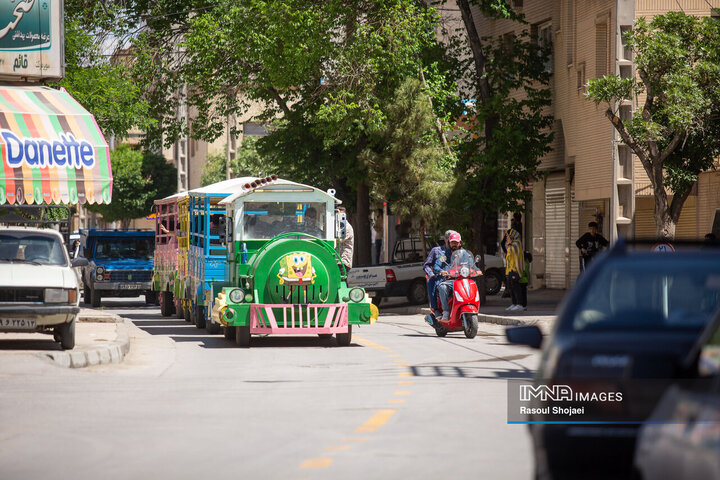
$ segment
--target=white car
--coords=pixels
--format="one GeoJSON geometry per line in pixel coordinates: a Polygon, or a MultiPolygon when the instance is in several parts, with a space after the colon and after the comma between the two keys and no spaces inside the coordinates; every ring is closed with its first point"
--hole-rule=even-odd
{"type": "Polygon", "coordinates": [[[63,349],[73,349],[75,344],[75,324],[79,311],[79,292],[78,279],[73,267],[88,261],[84,259],[77,259],[71,263],[61,235],[56,230],[22,227],[0,227],[0,332],[32,332],[53,333],[55,341],[60,342],[63,349]]]}

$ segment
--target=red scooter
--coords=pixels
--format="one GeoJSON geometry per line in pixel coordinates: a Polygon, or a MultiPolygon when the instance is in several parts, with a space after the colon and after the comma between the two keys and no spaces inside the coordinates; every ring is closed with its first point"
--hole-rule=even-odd
{"type": "Polygon", "coordinates": [[[453,291],[448,300],[450,311],[449,319],[445,321],[441,319],[442,307],[438,294],[438,311],[426,315],[425,321],[434,328],[438,336],[445,337],[447,333],[462,330],[467,338],[474,338],[478,330],[478,315],[480,299],[477,284],[473,278],[482,275],[481,271],[476,268],[472,254],[466,250],[460,249],[452,253],[448,277],[455,279],[453,283],[453,291]]]}

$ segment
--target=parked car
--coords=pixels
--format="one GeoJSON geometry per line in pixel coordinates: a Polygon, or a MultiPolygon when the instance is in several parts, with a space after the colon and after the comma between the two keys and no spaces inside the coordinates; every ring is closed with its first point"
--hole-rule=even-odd
{"type": "MultiPolygon", "coordinates": [[[[348,286],[364,288],[373,299],[373,303],[379,304],[383,297],[406,297],[411,304],[422,304],[427,302],[427,292],[425,272],[423,267],[427,254],[423,255],[422,245],[419,238],[406,238],[397,241],[393,249],[392,262],[372,266],[356,267],[351,270],[348,277],[348,286]]],[[[502,258],[492,255],[485,255],[485,270],[486,294],[491,295],[497,294],[500,290],[504,276],[504,264],[502,258]]],[[[434,244],[427,238],[426,247],[428,253],[434,244]]]]}
{"type": "MultiPolygon", "coordinates": [[[[535,387],[545,384],[562,385],[602,380],[606,386],[618,388],[632,384],[634,379],[670,379],[687,377],[688,371],[685,360],[699,335],[720,305],[720,250],[677,245],[675,253],[653,253],[648,245],[628,245],[621,241],[603,257],[597,259],[568,294],[558,315],[553,333],[547,341],[535,379],[535,387]]],[[[631,472],[638,425],[618,424],[579,425],[542,423],[529,425],[534,446],[536,478],[587,478],[590,471],[603,478],[627,478],[631,472]]],[[[644,392],[643,402],[631,403],[642,396],[628,395],[628,402],[622,406],[635,414],[635,420],[642,421],[649,417],[664,389],[644,392]]],[[[506,330],[509,342],[539,347],[544,341],[538,327],[529,326],[506,330]]],[[[544,418],[531,417],[532,421],[544,418]]]]}
{"type": "Polygon", "coordinates": [[[0,227],[0,332],[19,331],[52,333],[56,342],[60,342],[63,349],[72,349],[75,345],[75,324],[79,309],[79,288],[76,274],[71,267],[86,264],[86,260],[77,259],[71,263],[61,235],[56,230],[22,227],[0,227]]]}
{"type": "Polygon", "coordinates": [[[649,420],[640,428],[634,462],[636,478],[644,480],[664,479],[703,480],[720,479],[720,314],[716,314],[715,320],[706,328],[706,332],[698,339],[698,349],[691,350],[690,359],[696,359],[698,381],[685,382],[674,385],[665,393],[649,420]]]}
{"type": "Polygon", "coordinates": [[[152,290],[154,243],[154,232],[147,230],[114,230],[90,229],[81,231],[81,256],[89,261],[83,269],[82,277],[83,283],[83,302],[96,307],[100,307],[102,297],[132,297],[144,295],[147,304],[157,304],[157,292],[152,290]]]}

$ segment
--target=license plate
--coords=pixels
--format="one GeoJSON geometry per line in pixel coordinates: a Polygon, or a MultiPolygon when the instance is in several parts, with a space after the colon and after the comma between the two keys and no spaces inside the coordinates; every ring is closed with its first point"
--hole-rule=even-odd
{"type": "Polygon", "coordinates": [[[0,318],[0,328],[8,329],[29,330],[34,330],[36,327],[36,320],[30,319],[16,319],[0,318]]]}
{"type": "Polygon", "coordinates": [[[141,289],[144,287],[140,284],[121,284],[117,287],[122,290],[130,290],[141,289]]]}

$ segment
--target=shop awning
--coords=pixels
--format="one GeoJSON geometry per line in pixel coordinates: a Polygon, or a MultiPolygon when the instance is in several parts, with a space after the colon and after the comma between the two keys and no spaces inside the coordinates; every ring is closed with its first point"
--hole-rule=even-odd
{"type": "Polygon", "coordinates": [[[22,85],[0,85],[0,148],[2,159],[0,170],[0,204],[59,204],[110,203],[112,191],[112,175],[108,145],[93,116],[65,91],[42,86],[22,85]]]}

